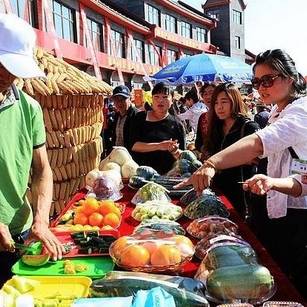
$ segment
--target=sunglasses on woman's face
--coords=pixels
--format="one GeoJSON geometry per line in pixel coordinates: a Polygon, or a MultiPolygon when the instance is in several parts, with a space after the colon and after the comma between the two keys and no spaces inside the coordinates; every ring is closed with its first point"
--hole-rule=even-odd
{"type": "Polygon", "coordinates": [[[282,76],[282,74],[277,74],[279,75],[265,75],[260,78],[253,78],[251,81],[253,88],[255,88],[257,90],[259,89],[261,85],[266,88],[269,88],[273,86],[275,79],[282,76]]]}

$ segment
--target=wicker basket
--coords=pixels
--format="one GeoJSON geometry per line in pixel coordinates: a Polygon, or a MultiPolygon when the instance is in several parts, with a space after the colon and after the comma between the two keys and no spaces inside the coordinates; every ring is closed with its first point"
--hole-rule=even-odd
{"type": "MultiPolygon", "coordinates": [[[[103,124],[102,110],[104,97],[111,94],[112,89],[107,83],[100,81],[60,59],[55,58],[38,47],[35,52],[37,62],[39,66],[45,73],[48,78],[22,79],[16,79],[16,85],[33,97],[40,103],[43,111],[47,140],[46,144],[49,161],[53,172],[53,202],[50,213],[51,216],[60,213],[67,202],[78,189],[85,186],[85,176],[91,170],[98,167],[102,150],[102,141],[100,135],[103,124]]],[[[28,194],[31,203],[32,197],[31,189],[28,194]]]]}

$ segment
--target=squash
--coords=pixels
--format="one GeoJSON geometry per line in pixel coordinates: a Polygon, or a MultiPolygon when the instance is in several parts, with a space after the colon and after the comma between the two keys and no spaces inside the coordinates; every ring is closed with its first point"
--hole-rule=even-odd
{"type": "Polygon", "coordinates": [[[219,301],[228,302],[235,300],[263,301],[263,297],[267,299],[270,294],[273,294],[274,282],[273,278],[269,271],[265,266],[250,264],[248,265],[244,265],[224,267],[215,270],[211,273],[209,275],[206,283],[208,294],[219,301]]]}

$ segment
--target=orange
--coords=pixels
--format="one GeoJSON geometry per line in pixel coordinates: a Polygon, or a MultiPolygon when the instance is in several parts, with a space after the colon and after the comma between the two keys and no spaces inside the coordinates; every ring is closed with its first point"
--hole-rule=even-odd
{"type": "Polygon", "coordinates": [[[141,246],[137,245],[130,245],[123,250],[120,256],[120,264],[131,267],[142,267],[150,263],[150,255],[149,251],[145,248],[141,246]]]}
{"type": "Polygon", "coordinates": [[[104,200],[100,202],[102,203],[101,204],[99,208],[99,212],[103,215],[107,215],[109,213],[114,213],[118,215],[118,213],[120,218],[120,211],[116,206],[113,200],[104,200]]]}
{"type": "MultiPolygon", "coordinates": [[[[128,237],[124,236],[116,240],[112,245],[112,251],[114,255],[117,259],[119,258],[123,250],[127,245],[127,238],[128,237]]],[[[106,227],[108,226],[103,226],[106,227]]]]}
{"type": "Polygon", "coordinates": [[[99,206],[99,205],[98,201],[94,198],[87,198],[83,204],[82,207],[83,209],[83,213],[87,215],[88,216],[95,212],[98,212],[99,206]]]}
{"type": "Polygon", "coordinates": [[[89,217],[89,224],[92,226],[99,226],[101,225],[103,221],[103,216],[99,213],[96,212],[92,213],[89,217]]]}
{"type": "Polygon", "coordinates": [[[114,213],[108,213],[108,214],[104,216],[103,223],[104,226],[108,225],[114,228],[117,228],[120,224],[120,218],[114,213]]]}
{"type": "Polygon", "coordinates": [[[75,213],[84,213],[83,210],[84,210],[83,206],[80,206],[75,209],[75,213]]]}
{"type": "Polygon", "coordinates": [[[88,220],[87,216],[83,213],[76,213],[74,217],[74,224],[77,224],[84,225],[88,224],[88,220]]]}
{"type": "Polygon", "coordinates": [[[151,258],[151,264],[155,266],[166,266],[178,264],[181,262],[181,255],[180,251],[175,247],[176,246],[164,244],[160,246],[152,253],[151,258]]]}

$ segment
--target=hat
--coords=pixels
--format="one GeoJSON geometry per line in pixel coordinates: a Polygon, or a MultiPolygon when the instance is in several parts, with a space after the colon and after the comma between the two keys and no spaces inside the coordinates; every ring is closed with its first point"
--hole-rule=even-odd
{"type": "Polygon", "coordinates": [[[122,96],[126,98],[129,98],[130,96],[130,91],[128,87],[123,85],[120,85],[114,88],[112,97],[117,96],[122,96]]]}
{"type": "Polygon", "coordinates": [[[34,53],[33,55],[36,39],[36,35],[32,27],[24,20],[13,14],[6,14],[0,13],[0,63],[13,75],[20,78],[24,78],[45,77],[44,71],[40,70],[34,59],[34,53]]]}

